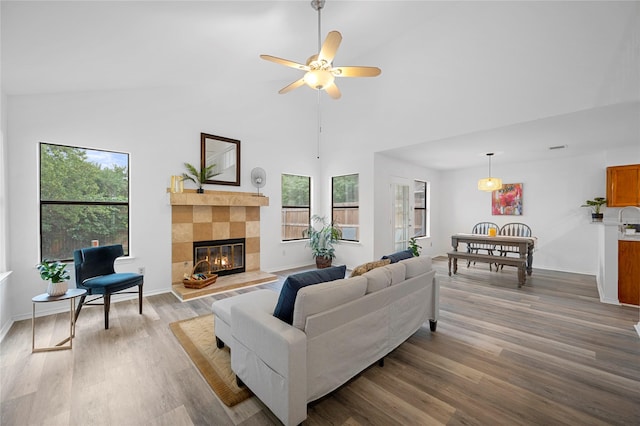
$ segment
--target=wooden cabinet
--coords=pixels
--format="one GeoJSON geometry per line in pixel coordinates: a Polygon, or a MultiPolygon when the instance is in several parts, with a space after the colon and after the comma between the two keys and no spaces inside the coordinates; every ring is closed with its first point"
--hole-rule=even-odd
{"type": "Polygon", "coordinates": [[[618,299],[620,303],[636,305],[640,305],[640,241],[634,241],[618,240],[618,299]]]}
{"type": "Polygon", "coordinates": [[[609,167],[607,169],[607,186],[606,190],[607,206],[612,207],[640,206],[640,164],[632,165],[609,167]]]}

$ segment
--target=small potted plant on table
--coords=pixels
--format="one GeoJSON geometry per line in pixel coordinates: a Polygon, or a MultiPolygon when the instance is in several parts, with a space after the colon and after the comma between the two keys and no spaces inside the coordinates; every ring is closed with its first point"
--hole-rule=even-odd
{"type": "Polygon", "coordinates": [[[329,223],[326,218],[315,215],[311,217],[313,224],[303,232],[303,237],[309,238],[308,246],[311,247],[312,255],[315,259],[317,268],[319,269],[331,266],[332,260],[335,256],[335,249],[332,245],[342,237],[342,232],[333,222],[329,223]],[[319,223],[322,227],[318,230],[314,225],[319,223]]]}
{"type": "Polygon", "coordinates": [[[602,222],[603,218],[603,213],[601,213],[602,206],[606,205],[607,201],[605,197],[596,197],[592,200],[588,200],[580,207],[588,207],[592,209],[592,222],[602,222]]]}
{"type": "Polygon", "coordinates": [[[36,266],[42,279],[49,282],[47,292],[51,296],[60,296],[66,293],[68,286],[67,282],[70,278],[69,272],[66,268],[66,264],[58,261],[52,261],[45,259],[36,266]]]}

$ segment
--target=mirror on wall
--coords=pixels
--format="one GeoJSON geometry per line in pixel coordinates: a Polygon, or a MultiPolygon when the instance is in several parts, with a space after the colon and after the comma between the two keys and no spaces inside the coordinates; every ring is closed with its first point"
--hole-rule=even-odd
{"type": "Polygon", "coordinates": [[[240,141],[210,134],[201,133],[201,167],[204,168],[210,165],[215,165],[213,169],[215,175],[211,180],[207,180],[205,183],[227,185],[240,186],[240,141]]]}

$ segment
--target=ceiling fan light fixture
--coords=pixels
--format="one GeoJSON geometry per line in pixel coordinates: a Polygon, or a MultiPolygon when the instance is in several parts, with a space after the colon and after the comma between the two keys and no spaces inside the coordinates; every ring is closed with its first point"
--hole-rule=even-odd
{"type": "Polygon", "coordinates": [[[329,71],[321,69],[312,69],[314,70],[307,71],[303,79],[305,83],[310,87],[317,90],[321,90],[333,84],[336,77],[329,71]]]}
{"type": "Polygon", "coordinates": [[[489,160],[489,177],[480,179],[478,182],[478,190],[489,192],[493,192],[493,191],[502,189],[503,184],[501,179],[497,178],[491,177],[491,158],[495,153],[487,153],[489,160]]]}

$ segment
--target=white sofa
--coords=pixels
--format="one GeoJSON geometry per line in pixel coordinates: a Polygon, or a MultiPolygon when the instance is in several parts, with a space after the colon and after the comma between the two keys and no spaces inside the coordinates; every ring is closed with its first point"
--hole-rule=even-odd
{"type": "Polygon", "coordinates": [[[417,257],[371,270],[361,276],[307,286],[299,289],[295,302],[292,326],[273,316],[274,308],[278,300],[278,293],[267,290],[245,294],[213,304],[217,330],[218,322],[225,321],[231,336],[224,341],[231,347],[231,369],[285,425],[300,424],[307,416],[307,403],[328,394],[372,364],[378,361],[402,343],[429,320],[431,330],[435,332],[438,316],[438,285],[430,258],[417,257]]]}

